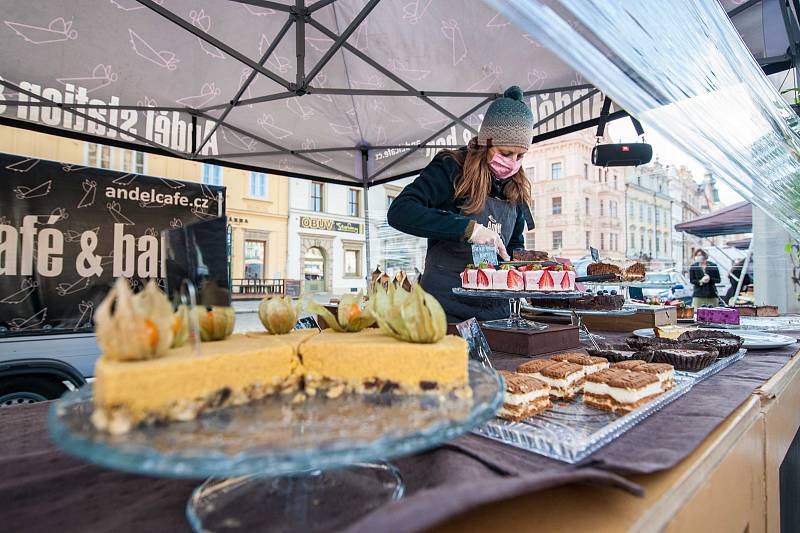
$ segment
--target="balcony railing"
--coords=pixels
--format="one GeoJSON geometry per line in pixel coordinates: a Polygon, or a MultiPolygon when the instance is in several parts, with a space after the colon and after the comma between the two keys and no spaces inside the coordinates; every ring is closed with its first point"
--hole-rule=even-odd
{"type": "Polygon", "coordinates": [[[290,280],[279,278],[231,278],[231,289],[234,299],[245,299],[253,297],[261,297],[271,295],[279,295],[300,296],[301,284],[300,280],[290,280]]]}

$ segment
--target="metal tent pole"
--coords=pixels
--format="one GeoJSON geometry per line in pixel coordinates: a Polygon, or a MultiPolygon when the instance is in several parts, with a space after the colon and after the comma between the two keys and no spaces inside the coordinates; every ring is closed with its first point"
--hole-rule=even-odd
{"type": "Polygon", "coordinates": [[[369,209],[369,200],[368,167],[368,150],[362,148],[361,152],[362,158],[362,177],[363,183],[364,205],[365,239],[365,261],[366,267],[364,273],[365,280],[367,281],[367,287],[369,287],[369,282],[371,259],[370,232],[369,209]]]}
{"type": "MultiPolygon", "coordinates": [[[[750,262],[752,255],[752,250],[754,239],[751,237],[744,263],[743,263],[741,272],[740,272],[737,284],[737,287],[733,297],[734,304],[737,301],[741,291],[744,279],[748,270],[750,262]]],[[[730,305],[730,302],[725,302],[726,304],[730,305]]]]}

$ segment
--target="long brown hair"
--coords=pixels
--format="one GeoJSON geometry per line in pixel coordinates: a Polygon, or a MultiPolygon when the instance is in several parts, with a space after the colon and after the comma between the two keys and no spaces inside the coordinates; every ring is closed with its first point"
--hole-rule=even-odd
{"type": "MultiPolygon", "coordinates": [[[[487,160],[489,146],[481,146],[477,144],[477,139],[473,138],[468,144],[466,151],[446,149],[439,152],[456,160],[461,167],[462,171],[455,184],[455,199],[465,201],[460,210],[467,214],[474,214],[483,210],[490,190],[491,175],[487,160]]],[[[531,199],[531,190],[530,183],[521,167],[515,175],[507,179],[508,183],[504,187],[505,200],[514,205],[523,204],[530,205],[531,199]]]]}

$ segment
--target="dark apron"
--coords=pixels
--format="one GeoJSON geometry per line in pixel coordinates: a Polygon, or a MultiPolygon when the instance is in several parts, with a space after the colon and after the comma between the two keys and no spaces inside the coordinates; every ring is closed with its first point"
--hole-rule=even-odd
{"type": "MultiPolygon", "coordinates": [[[[480,321],[503,318],[509,316],[509,306],[506,300],[467,298],[455,296],[452,292],[452,288],[461,286],[461,274],[467,265],[473,262],[471,244],[463,242],[440,241],[427,249],[424,272],[421,279],[421,286],[439,301],[447,315],[448,322],[459,322],[474,317],[480,321]]],[[[486,204],[482,212],[467,216],[483,225],[498,232],[507,247],[517,220],[517,208],[509,203],[496,198],[487,197],[486,204]]]]}

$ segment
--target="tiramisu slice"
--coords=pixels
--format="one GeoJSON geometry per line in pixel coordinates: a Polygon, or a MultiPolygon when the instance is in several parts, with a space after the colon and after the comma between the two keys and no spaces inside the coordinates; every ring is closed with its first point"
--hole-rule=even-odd
{"type": "Polygon", "coordinates": [[[663,391],[665,392],[673,387],[674,373],[674,369],[672,365],[665,363],[647,363],[642,361],[634,360],[632,361],[627,361],[614,364],[611,368],[632,371],[644,372],[656,376],[659,380],[663,391]]]}
{"type": "Polygon", "coordinates": [[[512,421],[520,421],[540,413],[551,406],[549,395],[549,386],[540,380],[532,377],[507,371],[501,370],[499,372],[505,380],[506,389],[502,406],[496,416],[512,421]]]}
{"type": "Polygon", "coordinates": [[[552,360],[557,361],[564,361],[582,366],[584,371],[584,376],[587,376],[598,371],[609,367],[609,363],[607,359],[602,357],[596,357],[587,355],[580,352],[566,352],[551,357],[552,360]]]}
{"type": "Polygon", "coordinates": [[[587,377],[584,387],[583,400],[586,405],[606,411],[627,413],[634,410],[662,393],[661,385],[658,378],[654,375],[643,372],[610,368],[602,370],[587,377]]]}
{"type": "Polygon", "coordinates": [[[555,398],[566,400],[571,400],[579,392],[584,381],[584,370],[582,366],[570,362],[539,359],[524,363],[517,368],[518,373],[529,375],[544,382],[550,386],[550,395],[555,398]]]}

